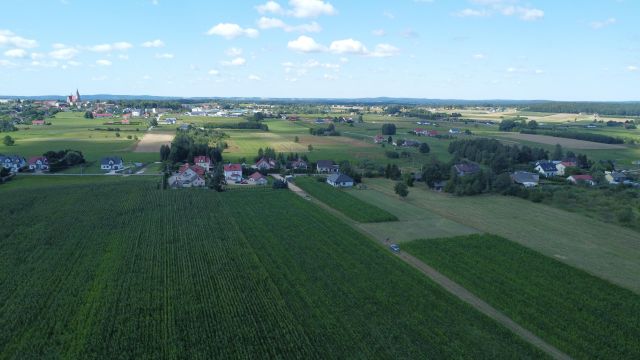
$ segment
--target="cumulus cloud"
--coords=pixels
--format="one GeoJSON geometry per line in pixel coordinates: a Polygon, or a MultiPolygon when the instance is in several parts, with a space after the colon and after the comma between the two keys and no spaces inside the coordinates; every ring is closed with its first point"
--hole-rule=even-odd
{"type": "Polygon", "coordinates": [[[603,21],[594,21],[590,23],[591,28],[592,28],[597,30],[614,24],[618,21],[617,20],[616,18],[609,18],[603,21]]]}
{"type": "Polygon", "coordinates": [[[381,37],[386,35],[386,31],[383,29],[376,29],[372,31],[372,35],[376,36],[381,37]]]}
{"type": "Polygon", "coordinates": [[[142,42],[142,47],[149,48],[157,48],[164,47],[165,45],[165,44],[162,40],[156,39],[157,40],[147,41],[143,43],[142,42]]]}
{"type": "Polygon", "coordinates": [[[79,52],[77,49],[73,48],[58,48],[58,49],[50,52],[49,55],[51,58],[59,60],[69,60],[75,57],[79,52]]]}
{"type": "Polygon", "coordinates": [[[221,73],[218,70],[212,69],[208,71],[208,74],[213,76],[217,76],[221,73]]]}
{"type": "Polygon", "coordinates": [[[290,0],[289,3],[292,8],[290,11],[291,16],[299,18],[303,18],[318,17],[324,15],[333,15],[337,14],[337,12],[333,5],[327,2],[320,0],[290,0]]]}
{"type": "Polygon", "coordinates": [[[515,16],[525,21],[534,21],[542,19],[544,16],[544,11],[540,9],[528,6],[524,6],[518,5],[520,1],[518,0],[471,0],[471,3],[482,6],[478,8],[466,8],[453,13],[454,16],[463,17],[487,17],[496,14],[500,14],[504,16],[515,16]]]}
{"type": "Polygon", "coordinates": [[[337,54],[358,54],[362,55],[368,53],[368,51],[364,44],[359,41],[352,39],[346,39],[342,40],[333,41],[329,47],[330,51],[337,54]]]}
{"type": "Polygon", "coordinates": [[[262,79],[259,76],[252,74],[248,76],[248,79],[252,81],[259,81],[262,79]]]}
{"type": "Polygon", "coordinates": [[[373,52],[369,54],[370,56],[377,57],[390,57],[395,55],[399,52],[398,48],[392,45],[388,44],[377,44],[373,52]]]}
{"type": "Polygon", "coordinates": [[[101,44],[89,47],[88,49],[91,51],[96,52],[104,52],[121,51],[125,51],[133,47],[133,45],[127,42],[116,42],[118,43],[108,44],[101,44]]]}
{"type": "Polygon", "coordinates": [[[103,59],[95,61],[97,62],[95,63],[100,66],[111,66],[112,64],[112,62],[108,60],[104,59],[103,59]]]}
{"type": "Polygon", "coordinates": [[[297,25],[293,26],[286,23],[283,20],[275,18],[261,17],[258,21],[258,27],[265,30],[268,29],[281,29],[287,32],[320,32],[322,29],[318,23],[314,22],[306,24],[297,25]]]}
{"type": "Polygon", "coordinates": [[[27,51],[23,49],[18,48],[16,49],[11,49],[4,52],[4,54],[6,57],[15,58],[23,58],[27,56],[28,55],[27,51]]]}
{"type": "Polygon", "coordinates": [[[242,57],[237,57],[229,61],[224,61],[223,60],[222,65],[227,66],[242,66],[246,64],[246,59],[242,57]]]}
{"type": "Polygon", "coordinates": [[[289,49],[300,52],[308,53],[315,52],[321,52],[326,50],[326,47],[316,42],[313,38],[306,36],[302,35],[295,40],[289,41],[287,45],[289,49]]]}
{"type": "Polygon", "coordinates": [[[160,54],[156,54],[155,58],[156,57],[158,59],[173,59],[175,57],[174,54],[170,53],[162,53],[160,54]]]}
{"type": "Polygon", "coordinates": [[[240,56],[243,52],[243,50],[239,48],[233,47],[226,50],[225,53],[227,56],[234,57],[240,56]]]}
{"type": "Polygon", "coordinates": [[[487,56],[486,55],[481,53],[476,53],[478,54],[474,54],[472,57],[477,60],[482,60],[487,58],[487,56]]]}
{"type": "Polygon", "coordinates": [[[630,65],[626,67],[627,71],[634,72],[638,71],[638,67],[634,65],[630,65]]]}
{"type": "Polygon", "coordinates": [[[34,48],[38,46],[38,42],[35,40],[29,39],[19,36],[12,32],[8,30],[4,30],[0,29],[0,46],[12,46],[18,48],[34,48]]]}
{"type": "Polygon", "coordinates": [[[251,28],[243,28],[237,24],[231,23],[219,23],[211,28],[207,33],[209,35],[215,35],[223,37],[227,39],[234,39],[243,36],[253,38],[257,37],[260,33],[256,30],[251,28]]]}
{"type": "Polygon", "coordinates": [[[284,10],[281,6],[281,5],[274,1],[269,1],[264,4],[257,6],[256,5],[256,10],[261,14],[265,14],[269,13],[276,14],[283,14],[284,10]]]}

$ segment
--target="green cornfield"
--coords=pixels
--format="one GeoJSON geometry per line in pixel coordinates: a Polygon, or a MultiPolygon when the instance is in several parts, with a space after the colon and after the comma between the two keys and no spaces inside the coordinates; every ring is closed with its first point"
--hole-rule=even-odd
{"type": "Polygon", "coordinates": [[[294,183],[305,191],[305,192],[344,214],[348,217],[356,221],[363,223],[394,221],[399,220],[396,216],[376,206],[363,201],[351,195],[347,192],[343,190],[334,188],[325,183],[317,181],[317,179],[312,177],[297,177],[294,183]]]}
{"type": "Polygon", "coordinates": [[[634,293],[500,237],[491,235],[472,235],[464,237],[422,240],[411,242],[404,245],[404,249],[437,269],[506,314],[521,325],[575,358],[620,359],[640,359],[640,296],[634,293]]]}
{"type": "Polygon", "coordinates": [[[330,214],[286,190],[236,191],[221,194],[206,190],[159,191],[154,183],[121,181],[112,183],[66,185],[61,181],[49,187],[0,189],[1,206],[0,250],[0,358],[94,358],[211,359],[234,358],[390,358],[539,358],[545,356],[505,329],[453,297],[407,265],[330,214]]]}

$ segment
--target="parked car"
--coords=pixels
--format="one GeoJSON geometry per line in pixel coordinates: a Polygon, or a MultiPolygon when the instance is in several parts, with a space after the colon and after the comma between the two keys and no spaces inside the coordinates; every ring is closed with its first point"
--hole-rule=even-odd
{"type": "Polygon", "coordinates": [[[395,253],[399,253],[400,252],[400,248],[399,245],[395,244],[391,244],[393,245],[390,245],[390,249],[395,253]]]}

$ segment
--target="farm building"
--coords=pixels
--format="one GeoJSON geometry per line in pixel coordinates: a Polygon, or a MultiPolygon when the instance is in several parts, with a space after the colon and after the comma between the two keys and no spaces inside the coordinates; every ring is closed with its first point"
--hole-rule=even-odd
{"type": "Polygon", "coordinates": [[[37,156],[39,157],[32,157],[28,160],[29,168],[30,170],[35,171],[48,171],[49,169],[49,165],[48,160],[46,157],[42,156],[37,156]]]}
{"type": "Polygon", "coordinates": [[[318,160],[316,164],[316,169],[318,173],[338,173],[339,171],[339,165],[336,165],[334,161],[330,160],[318,160]]]}
{"type": "Polygon", "coordinates": [[[378,144],[383,143],[387,141],[383,135],[376,135],[374,138],[374,143],[378,144]]]}
{"type": "Polygon", "coordinates": [[[557,175],[560,176],[564,176],[565,174],[566,169],[569,168],[575,167],[577,166],[576,162],[568,161],[563,161],[557,164],[556,165],[557,171],[557,175]]]}
{"type": "Polygon", "coordinates": [[[115,171],[122,170],[124,167],[123,163],[123,159],[120,157],[105,157],[101,159],[101,169],[104,170],[111,171],[115,171]]]}
{"type": "Polygon", "coordinates": [[[224,165],[224,172],[225,180],[229,182],[229,181],[234,182],[238,182],[242,181],[242,165],[240,164],[226,164],[228,165],[224,165]]]}
{"type": "Polygon", "coordinates": [[[32,123],[32,125],[37,126],[41,126],[45,125],[45,121],[43,120],[33,120],[32,123]]]}
{"type": "Polygon", "coordinates": [[[596,185],[591,175],[572,175],[567,178],[567,181],[574,184],[580,184],[582,183],[587,184],[592,186],[596,185]]]}
{"type": "Polygon", "coordinates": [[[515,183],[523,185],[525,188],[534,187],[539,184],[539,174],[522,171],[516,171],[510,176],[515,183]]]}
{"type": "Polygon", "coordinates": [[[344,174],[338,173],[330,175],[327,179],[327,183],[330,185],[334,187],[353,187],[354,183],[354,180],[350,177],[344,174]]]}

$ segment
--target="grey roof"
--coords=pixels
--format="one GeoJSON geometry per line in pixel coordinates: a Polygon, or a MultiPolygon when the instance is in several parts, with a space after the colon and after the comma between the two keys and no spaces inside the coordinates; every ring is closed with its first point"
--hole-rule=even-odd
{"type": "Polygon", "coordinates": [[[330,160],[318,160],[317,163],[317,167],[320,168],[329,168],[333,166],[335,164],[334,161],[330,160]]]}
{"type": "Polygon", "coordinates": [[[458,164],[454,165],[455,170],[460,174],[469,174],[477,172],[481,171],[480,170],[480,166],[476,164],[472,163],[460,163],[462,164],[458,164]]]}
{"type": "Polygon", "coordinates": [[[539,181],[539,175],[535,173],[533,173],[522,171],[517,171],[512,174],[512,178],[514,182],[521,184],[526,183],[538,183],[539,181]]]}
{"type": "Polygon", "coordinates": [[[327,180],[334,183],[341,183],[350,182],[354,182],[354,180],[350,177],[347,175],[339,173],[335,173],[337,174],[333,174],[328,177],[327,180]]]}
{"type": "Polygon", "coordinates": [[[101,165],[109,165],[111,161],[112,162],[115,164],[118,164],[123,162],[122,158],[120,157],[105,157],[101,159],[101,165]]]}
{"type": "Polygon", "coordinates": [[[548,172],[556,172],[557,170],[557,165],[552,162],[539,162],[538,165],[543,171],[548,172]]]}

